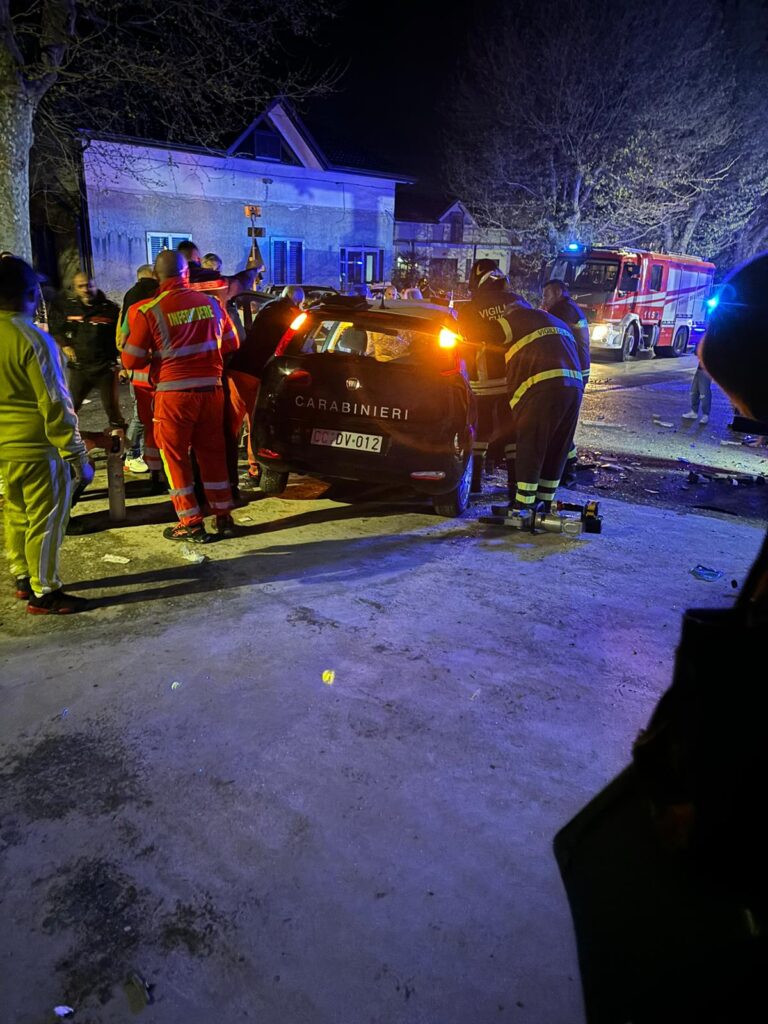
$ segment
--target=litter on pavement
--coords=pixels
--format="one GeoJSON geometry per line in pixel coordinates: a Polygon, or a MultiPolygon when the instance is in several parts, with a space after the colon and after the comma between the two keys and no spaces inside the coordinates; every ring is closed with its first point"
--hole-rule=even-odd
{"type": "Polygon", "coordinates": [[[105,554],[101,560],[105,562],[120,564],[126,564],[130,563],[131,559],[127,557],[118,555],[109,554],[105,554]]]}
{"type": "Polygon", "coordinates": [[[185,544],[181,546],[181,556],[187,561],[196,564],[201,564],[208,561],[208,556],[196,550],[191,545],[185,544]]]}
{"type": "Polygon", "coordinates": [[[153,1000],[150,984],[137,972],[132,972],[128,977],[124,983],[123,988],[128,999],[130,1009],[135,1013],[139,1012],[146,1006],[152,1004],[153,1000]]]}
{"type": "Polygon", "coordinates": [[[172,682],[171,687],[172,690],[177,690],[182,687],[182,683],[177,680],[172,682]]]}
{"type": "Polygon", "coordinates": [[[73,1008],[69,1006],[65,1005],[60,1005],[53,1008],[56,1016],[60,1018],[64,1018],[72,1016],[75,1012],[73,1008]]]}
{"type": "Polygon", "coordinates": [[[719,579],[723,576],[722,572],[718,570],[706,567],[702,565],[698,565],[690,570],[690,574],[696,578],[704,581],[713,582],[719,579]]]}
{"type": "Polygon", "coordinates": [[[325,669],[322,674],[322,678],[323,682],[327,685],[332,685],[335,680],[335,671],[331,669],[325,669]]]}

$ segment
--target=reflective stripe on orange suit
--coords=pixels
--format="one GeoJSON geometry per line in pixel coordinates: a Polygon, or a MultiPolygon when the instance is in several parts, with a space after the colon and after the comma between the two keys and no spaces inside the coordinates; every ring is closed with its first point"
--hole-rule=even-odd
{"type": "Polygon", "coordinates": [[[161,290],[153,299],[129,307],[124,330],[122,357],[125,367],[134,370],[150,369],[150,380],[155,388],[153,426],[171,491],[171,497],[179,518],[184,524],[193,526],[202,522],[203,514],[194,495],[194,482],[189,450],[194,450],[199,465],[207,501],[213,514],[223,515],[232,509],[232,500],[226,465],[223,430],[222,355],[238,348],[238,338],[228,314],[216,299],[188,287],[186,276],[162,282],[161,290]]]}

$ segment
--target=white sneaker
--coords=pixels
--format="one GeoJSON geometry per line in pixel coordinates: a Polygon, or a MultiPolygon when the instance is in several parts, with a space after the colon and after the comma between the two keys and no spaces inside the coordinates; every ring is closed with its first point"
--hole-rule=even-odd
{"type": "Polygon", "coordinates": [[[125,458],[125,468],[130,472],[136,474],[146,473],[149,472],[149,468],[143,458],[140,457],[136,458],[125,458]]]}
{"type": "Polygon", "coordinates": [[[700,420],[700,424],[703,425],[707,424],[709,421],[709,417],[707,414],[703,414],[700,420]]]}
{"type": "Polygon", "coordinates": [[[693,420],[697,419],[698,415],[696,411],[691,410],[682,414],[682,418],[688,420],[693,420]]]}

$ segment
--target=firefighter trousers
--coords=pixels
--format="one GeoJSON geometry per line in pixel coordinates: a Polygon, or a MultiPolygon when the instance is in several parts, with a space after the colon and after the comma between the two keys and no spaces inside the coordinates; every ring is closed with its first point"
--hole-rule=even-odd
{"type": "Polygon", "coordinates": [[[218,516],[227,515],[233,507],[230,484],[227,473],[225,447],[223,432],[223,388],[217,387],[209,389],[180,391],[156,391],[154,402],[154,423],[155,435],[170,488],[170,495],[180,522],[186,526],[197,526],[203,523],[203,514],[196,497],[190,451],[194,452],[200,471],[205,497],[211,512],[218,516]]]}
{"type": "Polygon", "coordinates": [[[150,471],[159,472],[162,468],[158,443],[155,434],[155,428],[153,418],[153,409],[155,393],[153,388],[134,385],[133,389],[136,403],[137,414],[144,430],[144,444],[143,457],[150,471]]]}
{"type": "Polygon", "coordinates": [[[12,575],[30,577],[32,590],[37,597],[59,588],[61,584],[59,573],[59,555],[70,513],[72,490],[72,469],[57,453],[46,460],[28,462],[2,461],[0,471],[5,484],[4,522],[6,547],[12,575]]]}
{"type": "Polygon", "coordinates": [[[226,371],[225,376],[225,426],[227,449],[227,461],[230,480],[234,486],[238,483],[238,456],[240,436],[243,424],[246,423],[248,432],[247,443],[247,450],[250,476],[258,477],[259,469],[252,450],[250,438],[253,412],[255,405],[260,383],[258,378],[240,371],[226,371]]]}
{"type": "Polygon", "coordinates": [[[510,482],[510,501],[518,508],[530,507],[538,501],[552,501],[560,481],[577,423],[582,395],[581,388],[538,384],[530,391],[513,411],[514,427],[514,470],[516,479],[510,482]]]}

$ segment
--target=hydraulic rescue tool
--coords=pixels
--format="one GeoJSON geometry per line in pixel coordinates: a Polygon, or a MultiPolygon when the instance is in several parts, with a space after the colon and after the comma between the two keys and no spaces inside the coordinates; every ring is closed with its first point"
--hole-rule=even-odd
{"type": "Polygon", "coordinates": [[[492,506],[493,515],[480,517],[479,521],[486,524],[505,527],[529,532],[535,534],[542,531],[563,534],[570,536],[578,536],[584,533],[598,534],[602,532],[602,518],[599,514],[599,503],[593,500],[582,504],[560,501],[553,502],[550,509],[546,510],[543,501],[531,509],[516,509],[505,506],[492,506]]]}

